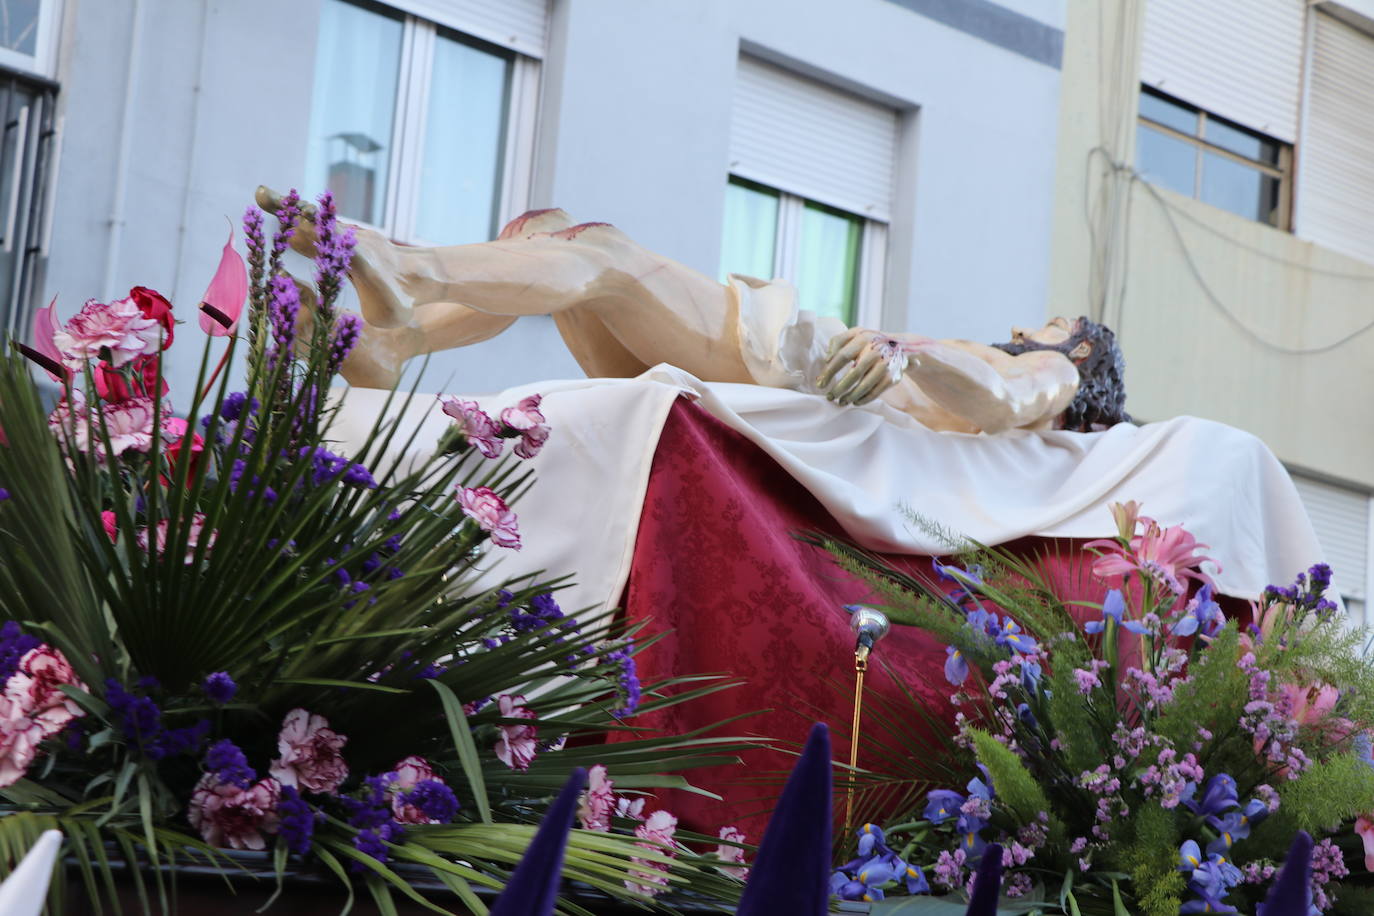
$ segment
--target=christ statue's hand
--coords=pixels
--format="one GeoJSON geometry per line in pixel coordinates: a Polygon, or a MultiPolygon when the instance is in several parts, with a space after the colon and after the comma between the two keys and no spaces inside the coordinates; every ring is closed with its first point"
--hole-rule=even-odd
{"type": "Polygon", "coordinates": [[[816,384],[828,398],[836,403],[861,405],[870,402],[900,381],[907,367],[909,355],[919,343],[884,333],[860,328],[853,328],[836,335],[829,344],[825,366],[816,384]],[[851,364],[849,372],[841,374],[851,364]]]}

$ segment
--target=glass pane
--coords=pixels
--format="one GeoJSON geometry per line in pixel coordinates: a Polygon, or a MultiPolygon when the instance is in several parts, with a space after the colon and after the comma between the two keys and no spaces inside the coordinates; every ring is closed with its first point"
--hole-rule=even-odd
{"type": "Polygon", "coordinates": [[[1198,116],[1196,111],[1156,95],[1143,91],[1140,97],[1140,115],[1190,135],[1196,135],[1198,131],[1198,116]]]}
{"type": "Polygon", "coordinates": [[[1141,124],[1137,133],[1137,168],[1144,178],[1154,184],[1166,187],[1191,197],[1195,192],[1195,176],[1197,148],[1192,144],[1170,136],[1141,124]]]}
{"type": "Polygon", "coordinates": [[[723,282],[727,274],[734,273],[765,279],[774,278],[774,255],[778,223],[779,199],[778,192],[732,179],[727,187],[720,273],[723,282]]]}
{"type": "Polygon", "coordinates": [[[1273,164],[1278,163],[1278,144],[1252,132],[1233,126],[1209,116],[1205,129],[1205,138],[1211,143],[1252,159],[1273,164]]]}
{"type": "Polygon", "coordinates": [[[320,39],[318,43],[305,184],[311,195],[326,187],[333,191],[341,215],[380,226],[383,219],[392,129],[396,102],[402,32],[402,19],[339,0],[328,0],[321,9],[320,39]]]}
{"type": "Polygon", "coordinates": [[[419,238],[435,243],[459,244],[491,240],[496,233],[502,174],[510,60],[440,34],[435,47],[415,232],[419,238]]]}
{"type": "Polygon", "coordinates": [[[0,46],[28,56],[36,56],[39,13],[42,0],[0,0],[0,46]]]}
{"type": "Polygon", "coordinates": [[[854,324],[860,246],[863,222],[861,218],[809,203],[804,207],[796,284],[799,292],[799,308],[838,318],[848,325],[854,324]]]}
{"type": "Polygon", "coordinates": [[[1272,223],[1276,218],[1278,181],[1255,169],[1215,153],[1208,152],[1204,154],[1201,200],[1253,220],[1272,223]]]}

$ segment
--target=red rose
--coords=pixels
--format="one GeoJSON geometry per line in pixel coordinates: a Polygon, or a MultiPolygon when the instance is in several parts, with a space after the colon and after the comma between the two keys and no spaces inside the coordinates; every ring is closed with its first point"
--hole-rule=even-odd
{"type": "MultiPolygon", "coordinates": [[[[183,451],[187,446],[189,428],[186,420],[175,417],[162,420],[162,432],[164,440],[169,443],[164,452],[169,466],[175,475],[183,451]]],[[[186,476],[188,485],[193,482],[200,469],[201,459],[205,444],[203,437],[193,432],[189,437],[190,466],[186,476]]],[[[170,485],[168,478],[164,476],[162,480],[163,485],[170,485]]]]}
{"type": "Polygon", "coordinates": [[[134,397],[145,396],[153,397],[154,388],[159,388],[157,397],[165,396],[169,389],[164,379],[159,386],[159,370],[160,356],[141,356],[130,363],[141,390],[136,391],[131,388],[123,374],[102,361],[96,367],[94,373],[94,383],[98,397],[110,403],[118,403],[134,397]]]}
{"type": "Polygon", "coordinates": [[[117,535],[118,531],[116,514],[112,511],[106,510],[101,513],[102,524],[107,535],[112,543],[117,541],[117,535]]]}
{"type": "Polygon", "coordinates": [[[140,286],[131,289],[129,296],[145,318],[157,321],[166,330],[162,348],[165,349],[171,345],[174,337],[174,323],[171,303],[155,290],[140,286]]]}

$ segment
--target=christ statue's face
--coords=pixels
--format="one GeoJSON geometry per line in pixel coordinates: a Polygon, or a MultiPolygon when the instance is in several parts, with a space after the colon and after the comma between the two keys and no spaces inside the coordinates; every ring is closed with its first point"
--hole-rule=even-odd
{"type": "Polygon", "coordinates": [[[1039,329],[1030,329],[1019,327],[1012,327],[1012,341],[1029,349],[1054,349],[1064,353],[1074,364],[1079,364],[1092,353],[1092,344],[1086,340],[1080,341],[1077,345],[1066,351],[1065,345],[1073,335],[1076,323],[1065,317],[1056,317],[1039,329]]]}

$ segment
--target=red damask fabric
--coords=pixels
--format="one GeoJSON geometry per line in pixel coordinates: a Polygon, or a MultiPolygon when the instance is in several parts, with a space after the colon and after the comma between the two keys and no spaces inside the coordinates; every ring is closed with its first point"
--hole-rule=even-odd
{"type": "MultiPolygon", "coordinates": [[[[764,736],[801,746],[812,720],[830,724],[836,758],[848,758],[854,677],[853,640],[842,605],[871,600],[866,587],[834,566],[824,553],[791,537],[796,530],[814,530],[844,537],[842,528],[808,491],[749,440],[685,399],[674,406],[664,427],[651,470],[632,566],[623,602],[629,621],[649,621],[648,632],[672,631],[636,657],[644,684],[683,674],[728,673],[746,684],[628,722],[643,729],[683,733],[761,709],[766,712],[727,725],[719,734],[764,736]]],[[[935,729],[916,711],[907,691],[946,723],[939,731],[949,734],[953,716],[943,672],[945,646],[913,628],[899,627],[880,643],[876,654],[906,686],[903,690],[878,663],[870,667],[859,765],[883,772],[916,772],[929,761],[935,729]]],[[[677,813],[685,827],[714,835],[721,825],[737,824],[754,843],[761,839],[769,807],[794,759],[785,753],[757,748],[746,756],[746,766],[707,768],[688,775],[694,783],[723,797],[717,801],[679,791],[659,791],[658,805],[677,813]]],[[[1104,590],[1087,575],[1082,552],[1065,543],[1045,568],[1062,596],[1100,601],[1104,590]]],[[[930,558],[888,556],[888,560],[930,580],[930,558]]],[[[1012,546],[1026,556],[1052,545],[1031,539],[1012,546]]],[[[919,512],[921,493],[910,493],[906,503],[919,512]]],[[[843,792],[837,789],[837,810],[843,806],[843,792]]]]}

